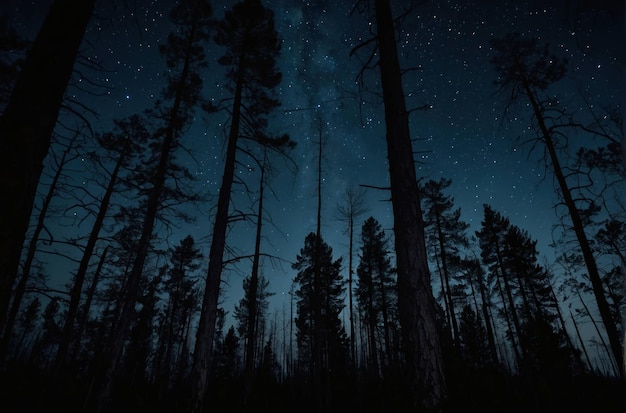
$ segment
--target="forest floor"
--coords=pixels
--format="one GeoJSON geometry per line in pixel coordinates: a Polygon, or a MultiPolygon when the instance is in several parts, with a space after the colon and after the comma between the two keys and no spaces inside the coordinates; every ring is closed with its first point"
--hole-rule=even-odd
{"type": "MultiPolygon", "coordinates": [[[[589,375],[548,380],[544,377],[537,377],[532,380],[500,375],[483,375],[479,377],[448,377],[448,398],[437,411],[442,413],[473,412],[551,412],[586,413],[590,412],[615,413],[626,413],[626,384],[620,379],[589,375]]],[[[360,381],[343,380],[334,384],[326,401],[320,401],[305,383],[265,381],[257,382],[246,409],[243,404],[243,381],[238,379],[213,383],[207,399],[207,412],[232,413],[251,411],[291,412],[306,413],[322,412],[380,413],[421,411],[409,407],[403,400],[401,386],[393,382],[370,384],[360,381]]],[[[98,409],[85,402],[91,390],[90,382],[83,380],[72,380],[68,378],[50,377],[44,372],[33,369],[21,368],[1,371],[0,391],[1,395],[0,409],[3,413],[22,412],[90,412],[98,409]]],[[[105,412],[139,412],[164,413],[189,411],[182,392],[172,391],[165,394],[155,385],[127,385],[118,385],[110,406],[105,412]]]]}

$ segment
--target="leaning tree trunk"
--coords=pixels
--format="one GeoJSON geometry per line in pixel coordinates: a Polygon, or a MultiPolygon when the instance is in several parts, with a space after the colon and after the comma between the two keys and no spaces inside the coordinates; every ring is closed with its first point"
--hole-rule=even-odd
{"type": "Polygon", "coordinates": [[[70,291],[70,300],[62,333],[57,352],[55,363],[55,370],[59,371],[66,363],[69,356],[70,348],[75,330],[75,323],[79,308],[83,286],[85,280],[87,275],[88,266],[92,256],[107,214],[111,198],[115,188],[118,174],[125,158],[125,151],[122,150],[112,173],[104,195],[100,202],[100,206],[78,268],[73,285],[70,291]]]}
{"type": "Polygon", "coordinates": [[[427,262],[423,220],[419,196],[409,129],[408,117],[401,80],[401,72],[398,59],[391,9],[389,0],[375,0],[380,58],[380,69],[385,109],[386,135],[393,211],[398,284],[398,302],[406,360],[414,408],[423,407],[429,409],[436,408],[445,396],[446,388],[441,348],[435,315],[436,310],[427,262]]]}
{"type": "Polygon", "coordinates": [[[100,372],[102,381],[98,387],[95,399],[98,410],[103,410],[109,407],[111,387],[121,358],[123,347],[132,323],[143,270],[151,242],[157,214],[162,202],[161,198],[164,190],[171,157],[175,146],[177,135],[182,125],[180,112],[182,109],[186,83],[190,74],[190,68],[193,50],[193,43],[195,30],[194,26],[189,37],[184,53],[184,64],[175,91],[174,101],[170,110],[162,144],[160,149],[159,160],[152,180],[153,184],[148,197],[141,235],[137,245],[135,258],[124,289],[124,296],[120,299],[122,303],[118,323],[113,330],[106,355],[104,371],[100,372]]]}
{"type": "MultiPolygon", "coordinates": [[[[109,247],[108,244],[104,249],[99,259],[97,267],[85,295],[85,301],[83,305],[83,308],[77,323],[76,331],[73,338],[74,342],[74,348],[77,352],[79,351],[83,333],[89,319],[89,315],[91,306],[96,294],[96,290],[102,273],[102,269],[106,260],[109,247]]],[[[72,361],[74,361],[79,354],[75,353],[72,361]]]]}
{"type": "Polygon", "coordinates": [[[588,239],[584,229],[584,225],[562,170],[550,132],[545,122],[542,111],[529,85],[525,81],[523,85],[527,96],[530,102],[542,134],[543,140],[549,154],[555,176],[559,185],[563,199],[571,219],[573,228],[583,256],[599,312],[607,334],[613,355],[618,367],[621,377],[625,375],[623,352],[619,331],[612,317],[610,307],[606,298],[598,268],[588,239]]]}
{"type": "MultiPolygon", "coordinates": [[[[117,325],[114,327],[105,358],[105,367],[102,373],[102,381],[96,394],[97,409],[102,410],[108,408],[111,388],[121,358],[123,347],[132,323],[144,265],[148,254],[157,213],[161,202],[161,196],[165,184],[165,180],[174,139],[175,132],[172,126],[169,126],[163,143],[159,163],[154,179],[154,185],[150,192],[140,238],[137,244],[136,253],[131,270],[128,276],[121,300],[121,309],[117,325]]],[[[170,125],[174,123],[174,117],[170,121],[170,125]]]]}
{"type": "Polygon", "coordinates": [[[55,0],[35,40],[0,121],[0,190],[5,200],[1,203],[0,218],[0,300],[0,332],[4,327],[12,289],[16,278],[22,249],[32,210],[35,194],[43,167],[42,163],[49,150],[52,133],[56,123],[65,92],[84,33],[93,11],[95,0],[55,0]]]}

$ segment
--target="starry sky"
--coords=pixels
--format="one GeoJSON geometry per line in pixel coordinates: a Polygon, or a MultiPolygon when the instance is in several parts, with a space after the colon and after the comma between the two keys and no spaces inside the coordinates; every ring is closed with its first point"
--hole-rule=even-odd
{"type": "MultiPolygon", "coordinates": [[[[410,128],[416,142],[417,174],[423,179],[452,178],[448,191],[462,211],[462,219],[471,225],[469,235],[479,229],[485,202],[510,218],[512,223],[528,231],[548,263],[554,260],[554,252],[549,246],[556,217],[553,207],[556,199],[550,174],[546,175],[538,153],[531,153],[523,142],[533,136],[528,128],[529,110],[521,105],[507,116],[503,110],[506,97],[496,93],[495,73],[490,64],[490,39],[515,31],[547,41],[559,55],[569,59],[568,76],[551,89],[573,109],[582,111],[581,89],[595,103],[619,103],[624,94],[623,1],[437,1],[430,1],[420,6],[405,18],[398,41],[403,68],[411,68],[403,79],[408,108],[429,107],[412,113],[410,128]]],[[[316,230],[317,134],[314,118],[319,113],[323,118],[323,187],[322,236],[333,247],[335,259],[342,255],[347,266],[348,241],[343,223],[337,219],[337,204],[343,201],[346,189],[363,185],[388,187],[383,107],[379,94],[377,70],[366,71],[363,90],[359,90],[356,77],[369,52],[366,48],[350,58],[351,49],[371,37],[372,23],[364,16],[352,13],[353,0],[267,0],[263,3],[275,12],[276,27],[283,41],[280,65],[284,78],[277,92],[283,106],[272,115],[270,130],[289,133],[298,146],[292,155],[299,168],[294,175],[284,167],[271,183],[274,194],[265,201],[273,225],[265,226],[264,252],[282,258],[283,263],[264,261],[263,273],[270,281],[270,290],[276,293],[274,304],[277,311],[284,307],[295,272],[290,267],[309,232],[316,230]]],[[[164,0],[100,0],[82,47],[83,59],[100,64],[104,71],[92,72],[93,80],[107,91],[101,96],[86,95],[74,86],[67,93],[97,108],[98,116],[92,118],[93,129],[106,132],[114,120],[150,108],[161,90],[165,65],[158,52],[158,44],[164,42],[171,25],[167,16],[173,2],[164,0]]],[[[198,114],[182,142],[189,151],[179,157],[197,177],[197,189],[215,198],[220,185],[223,161],[223,115],[198,114]]],[[[32,40],[51,1],[4,0],[0,12],[8,15],[15,29],[32,40]]],[[[212,224],[211,202],[195,207],[196,223],[182,225],[163,241],[173,247],[188,234],[193,234],[207,256],[212,224]]],[[[388,192],[364,188],[368,211],[362,217],[374,216],[391,236],[392,218],[388,192]]],[[[242,278],[249,269],[249,263],[240,263],[224,272],[225,302],[239,300],[242,278]]],[[[211,58],[204,79],[206,97],[217,99],[225,95],[222,71],[211,58]]],[[[228,242],[244,254],[252,253],[254,225],[238,224],[229,234],[228,242]]],[[[233,2],[213,1],[214,16],[220,19],[233,2]]],[[[236,172],[249,177],[251,187],[257,187],[256,172],[243,169],[236,172]]],[[[250,202],[237,187],[233,196],[240,206],[250,202]]],[[[58,231],[87,233],[88,228],[65,226],[58,231]]],[[[90,181],[78,167],[75,177],[89,187],[90,181]]],[[[394,1],[396,13],[409,1],[394,1]]]]}

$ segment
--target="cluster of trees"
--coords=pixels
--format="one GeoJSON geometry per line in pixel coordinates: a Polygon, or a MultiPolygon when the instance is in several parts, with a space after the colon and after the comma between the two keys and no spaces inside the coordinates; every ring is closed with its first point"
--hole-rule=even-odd
{"type": "MultiPolygon", "coordinates": [[[[593,382],[603,392],[585,402],[613,407],[623,373],[622,309],[626,223],[618,185],[626,177],[620,151],[624,133],[618,111],[599,112],[593,105],[580,121],[546,91],[565,75],[566,63],[534,40],[512,35],[493,41],[496,85],[506,92],[510,112],[520,100],[529,111],[535,146],[543,148],[545,166],[554,174],[562,226],[555,241],[564,280],[540,261],[535,239],[488,204],[479,230],[472,235],[447,190],[453,182],[445,178],[423,182],[416,175],[394,23],[389,0],[358,1],[354,9],[377,23],[375,36],[354,49],[353,54],[372,48],[358,78],[364,83],[371,67],[377,69],[384,105],[393,222],[393,236],[389,236],[373,215],[360,222],[367,209],[360,191],[350,190],[338,210],[349,238],[348,264],[336,257],[321,233],[323,119],[319,117],[317,230],[307,235],[291,269],[295,272],[289,312],[272,320],[269,313],[270,283],[263,273],[263,258],[278,259],[263,252],[264,195],[280,165],[295,166],[289,155],[295,144],[287,134],[271,135],[268,117],[280,104],[273,93],[283,77],[277,65],[281,41],[274,25],[273,12],[256,0],[242,0],[216,21],[206,0],[182,0],[171,12],[174,29],[159,49],[167,66],[165,87],[153,107],[116,121],[109,132],[93,132],[80,109],[88,106],[64,96],[94,1],[56,0],[26,59],[3,62],[2,74],[13,87],[11,94],[2,92],[0,132],[3,144],[0,188],[8,197],[1,210],[0,313],[0,359],[3,377],[11,380],[12,403],[37,409],[56,404],[71,409],[113,411],[121,406],[172,411],[203,411],[220,403],[240,412],[258,408],[328,410],[357,407],[359,411],[453,408],[463,405],[505,407],[512,402],[537,409],[593,382]],[[185,235],[174,247],[159,249],[164,233],[171,238],[177,223],[194,219],[183,206],[206,202],[204,195],[191,190],[192,175],[179,160],[188,128],[198,114],[227,113],[224,170],[215,208],[207,266],[195,238],[185,235]],[[234,325],[226,326],[226,310],[219,301],[230,227],[243,220],[256,228],[252,251],[248,256],[252,267],[243,282],[243,297],[233,310],[234,325]],[[205,51],[212,39],[222,52],[216,62],[224,69],[227,97],[220,101],[205,98],[202,85],[210,62],[205,51]],[[43,254],[49,246],[75,263],[70,282],[60,290],[46,285],[43,254]],[[88,232],[75,239],[59,240],[47,225],[80,208],[88,232]],[[69,177],[76,161],[93,168],[93,186],[75,185],[69,177]],[[240,185],[255,197],[247,213],[232,202],[233,188],[240,185]],[[574,148],[567,136],[588,135],[598,146],[574,148]],[[599,347],[593,350],[583,328],[590,321],[599,347]],[[20,398],[34,390],[23,385],[41,382],[38,397],[20,398]],[[242,164],[252,173],[242,179],[234,171],[242,164]],[[575,306],[563,306],[568,296],[579,298],[575,306]],[[57,120],[76,119],[75,128],[57,120]],[[72,25],[63,23],[71,11],[72,25]]],[[[12,34],[6,48],[27,47],[12,34]]]]}

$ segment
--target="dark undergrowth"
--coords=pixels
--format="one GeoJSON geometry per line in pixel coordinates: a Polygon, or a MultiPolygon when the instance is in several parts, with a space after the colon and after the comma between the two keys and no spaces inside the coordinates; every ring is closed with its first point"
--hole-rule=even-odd
{"type": "MultiPolygon", "coordinates": [[[[593,374],[583,374],[572,377],[550,377],[536,375],[532,377],[515,376],[489,369],[479,369],[474,371],[456,372],[447,376],[448,396],[437,411],[454,413],[479,411],[488,412],[626,412],[626,385],[621,379],[605,377],[593,374]]],[[[242,379],[221,380],[212,382],[206,404],[206,412],[234,413],[259,411],[311,413],[326,412],[402,412],[421,411],[411,407],[409,395],[402,380],[389,378],[383,380],[352,376],[331,375],[327,383],[317,384],[325,391],[315,393],[313,385],[306,380],[294,379],[281,382],[259,379],[253,384],[247,407],[244,403],[244,383],[242,379]]],[[[89,403],[94,383],[87,379],[57,375],[53,377],[44,371],[30,367],[14,365],[3,370],[1,386],[2,400],[0,408],[4,412],[91,412],[99,409],[89,403]]],[[[110,405],[102,412],[189,412],[189,404],[183,384],[165,392],[158,384],[138,383],[120,379],[112,393],[110,405]]]]}

